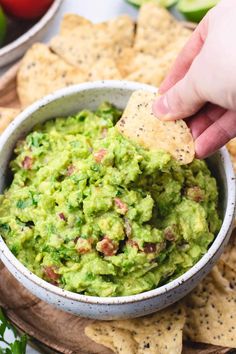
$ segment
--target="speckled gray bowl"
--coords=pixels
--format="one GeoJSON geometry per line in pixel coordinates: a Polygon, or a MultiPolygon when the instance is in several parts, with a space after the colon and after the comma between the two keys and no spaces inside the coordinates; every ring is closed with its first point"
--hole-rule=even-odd
{"type": "Polygon", "coordinates": [[[21,57],[26,51],[26,50],[36,42],[40,41],[43,37],[49,28],[55,16],[61,5],[63,0],[54,0],[53,4],[52,4],[48,10],[40,20],[26,32],[18,38],[12,42],[5,46],[0,49],[0,67],[2,67],[13,62],[17,59],[21,57]]]}
{"type": "MultiPolygon", "coordinates": [[[[29,290],[38,297],[66,311],[85,317],[100,319],[116,319],[136,317],[151,313],[170,305],[184,296],[208,273],[223,251],[231,233],[234,216],[235,204],[235,177],[228,153],[224,147],[207,161],[218,181],[220,192],[220,202],[222,210],[223,223],[219,233],[208,251],[199,262],[183,275],[167,284],[156,289],[133,296],[106,298],[102,298],[82,295],[66,291],[48,283],[33,274],[20,263],[9,250],[4,241],[0,237],[0,253],[1,259],[12,274],[29,290]]],[[[121,108],[125,107],[129,97],[133,91],[141,88],[154,91],[154,87],[134,83],[117,81],[88,83],[67,88],[48,96],[25,110],[17,118],[7,129],[0,138],[0,192],[2,193],[7,185],[8,165],[14,147],[19,138],[31,131],[32,127],[36,124],[57,116],[65,116],[77,112],[83,108],[94,109],[104,100],[110,101],[121,108]]]]}

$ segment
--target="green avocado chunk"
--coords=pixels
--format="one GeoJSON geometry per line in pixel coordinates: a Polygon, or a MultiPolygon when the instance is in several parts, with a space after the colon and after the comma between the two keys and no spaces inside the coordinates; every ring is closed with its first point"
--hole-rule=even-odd
{"type": "Polygon", "coordinates": [[[165,151],[149,151],[128,140],[117,131],[115,124],[121,115],[120,111],[109,103],[104,103],[94,112],[86,110],[69,117],[50,120],[34,129],[24,140],[19,141],[15,149],[15,156],[10,165],[13,176],[13,182],[0,198],[0,233],[15,256],[30,270],[47,281],[70,291],[95,296],[120,296],[136,294],[158,287],[185,272],[195,264],[206,252],[222,224],[218,214],[218,195],[216,181],[207,166],[206,162],[195,159],[191,164],[181,166],[165,151]]]}

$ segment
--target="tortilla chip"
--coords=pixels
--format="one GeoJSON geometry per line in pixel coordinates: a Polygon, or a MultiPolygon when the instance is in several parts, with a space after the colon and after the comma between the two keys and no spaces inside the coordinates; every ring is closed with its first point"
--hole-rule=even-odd
{"type": "Polygon", "coordinates": [[[71,31],[80,26],[89,25],[93,24],[92,23],[92,22],[85,18],[81,16],[76,14],[68,13],[69,14],[65,14],[61,22],[60,29],[60,34],[63,34],[71,31]]]}
{"type": "Polygon", "coordinates": [[[182,351],[182,335],[185,318],[185,312],[181,304],[176,304],[153,315],[136,319],[119,321],[101,322],[97,321],[85,329],[85,334],[98,343],[106,346],[113,350],[115,353],[130,354],[154,354],[158,353],[165,354],[180,354],[182,351]]]}
{"type": "Polygon", "coordinates": [[[86,80],[86,76],[82,71],[67,64],[56,55],[52,53],[46,45],[37,43],[32,46],[25,55],[19,67],[17,78],[17,88],[20,101],[23,106],[27,106],[46,95],[56,90],[72,84],[80,83],[86,80]]]}
{"type": "Polygon", "coordinates": [[[104,80],[118,80],[122,79],[122,77],[120,73],[114,60],[108,58],[104,58],[100,60],[92,67],[92,68],[88,76],[89,81],[104,80]]]}
{"type": "Polygon", "coordinates": [[[98,321],[93,324],[85,328],[85,334],[90,338],[97,343],[109,348],[116,353],[123,354],[136,354],[138,346],[136,342],[133,338],[130,332],[124,329],[119,329],[114,326],[109,322],[98,322],[98,321]]]}
{"type": "Polygon", "coordinates": [[[235,230],[231,236],[231,237],[230,241],[226,247],[224,252],[221,257],[222,260],[230,267],[235,270],[235,275],[236,273],[236,234],[235,230]]]}
{"type": "Polygon", "coordinates": [[[236,172],[236,138],[233,139],[226,145],[231,157],[231,160],[234,168],[235,174],[236,172]]]}
{"type": "Polygon", "coordinates": [[[134,42],[134,21],[127,15],[121,15],[114,19],[107,22],[109,35],[111,36],[114,47],[115,54],[115,58],[119,57],[119,56],[124,49],[133,47],[134,42]]]}
{"type": "Polygon", "coordinates": [[[63,59],[70,64],[83,70],[89,72],[91,67],[96,64],[98,60],[106,58],[116,60],[119,56],[123,48],[133,45],[134,33],[134,23],[128,16],[122,15],[113,20],[98,24],[75,26],[69,31],[62,30],[59,36],[54,37],[51,41],[50,46],[54,52],[58,54],[63,59]]]}
{"type": "Polygon", "coordinates": [[[89,72],[92,66],[99,60],[105,58],[113,58],[113,46],[112,41],[107,32],[106,27],[102,24],[98,25],[90,26],[81,26],[70,31],[57,36],[52,39],[50,43],[51,49],[64,60],[68,63],[85,71],[85,72],[89,72]]]}
{"type": "Polygon", "coordinates": [[[152,106],[153,102],[156,97],[156,94],[146,91],[137,91],[132,94],[121,118],[117,124],[117,127],[121,134],[141,145],[149,149],[162,150],[167,151],[171,155],[181,164],[188,164],[193,160],[195,155],[193,138],[185,122],[181,120],[173,122],[174,121],[163,121],[154,116],[152,112],[152,106]]]}
{"type": "Polygon", "coordinates": [[[157,5],[150,2],[142,6],[139,16],[134,48],[132,50],[124,51],[119,58],[118,66],[126,80],[141,82],[155,86],[159,86],[171,68],[180,51],[190,36],[192,32],[183,27],[183,26],[170,15],[168,11],[157,5]]]}
{"type": "MultiPolygon", "coordinates": [[[[145,54],[141,53],[136,54],[128,65],[125,68],[128,73],[125,77],[126,80],[135,81],[144,83],[152,85],[158,87],[161,83],[167,74],[176,58],[176,53],[170,52],[164,55],[160,58],[145,54]]],[[[124,72],[124,68],[123,69],[124,72]]]]}
{"type": "Polygon", "coordinates": [[[135,42],[135,48],[136,50],[146,54],[152,55],[156,57],[160,57],[164,54],[170,51],[175,51],[176,55],[177,55],[191,35],[192,31],[187,29],[178,21],[165,9],[151,2],[148,2],[141,7],[139,14],[137,26],[137,32],[135,42]]]}
{"type": "Polygon", "coordinates": [[[132,67],[135,56],[136,58],[137,53],[132,47],[128,47],[122,49],[119,56],[116,61],[117,65],[117,66],[123,77],[125,77],[130,74],[133,70],[133,67],[132,67]]]}
{"type": "Polygon", "coordinates": [[[236,348],[236,275],[235,270],[228,266],[224,261],[220,260],[213,270],[186,299],[186,309],[187,315],[186,324],[184,331],[188,338],[194,341],[228,347],[236,348]]]}
{"type": "Polygon", "coordinates": [[[18,109],[8,108],[0,107],[0,133],[2,133],[6,128],[15,118],[20,112],[20,110],[18,109]]]}

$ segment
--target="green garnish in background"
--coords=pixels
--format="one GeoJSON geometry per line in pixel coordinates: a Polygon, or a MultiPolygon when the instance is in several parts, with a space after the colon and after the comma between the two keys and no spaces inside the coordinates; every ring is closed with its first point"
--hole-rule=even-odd
{"type": "Polygon", "coordinates": [[[167,8],[172,6],[177,3],[177,0],[125,0],[135,6],[139,7],[148,2],[152,1],[152,2],[162,6],[167,7],[167,8]]]}
{"type": "Polygon", "coordinates": [[[0,5],[0,48],[3,43],[6,35],[7,26],[7,22],[6,17],[0,5]]]}
{"type": "Polygon", "coordinates": [[[211,8],[213,8],[220,1],[218,0],[179,0],[178,3],[177,8],[189,21],[196,22],[200,22],[201,20],[211,8]]]}
{"type": "Polygon", "coordinates": [[[4,347],[5,348],[0,348],[0,354],[25,354],[26,352],[27,337],[26,335],[20,336],[15,328],[6,318],[2,310],[0,308],[0,347],[3,343],[4,347]],[[10,343],[5,338],[7,329],[11,331],[14,338],[14,341],[10,343]]]}
{"type": "Polygon", "coordinates": [[[201,20],[211,8],[215,6],[219,1],[220,0],[125,0],[129,3],[137,7],[139,7],[148,2],[152,2],[160,5],[167,8],[172,7],[176,5],[177,10],[188,20],[194,22],[200,22],[201,20]]]}

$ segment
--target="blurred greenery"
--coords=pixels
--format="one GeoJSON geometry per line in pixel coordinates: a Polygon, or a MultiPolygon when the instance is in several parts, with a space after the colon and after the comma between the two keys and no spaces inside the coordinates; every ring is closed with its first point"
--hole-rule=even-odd
{"type": "Polygon", "coordinates": [[[20,336],[18,332],[15,327],[11,324],[4,314],[1,308],[0,311],[0,354],[26,354],[27,337],[26,335],[20,336]],[[9,342],[6,339],[6,335],[8,329],[11,333],[13,338],[13,341],[9,342]]]}
{"type": "Polygon", "coordinates": [[[217,4],[220,0],[124,0],[136,7],[139,7],[148,2],[156,3],[167,8],[171,8],[171,12],[178,15],[177,17],[181,16],[187,20],[194,22],[200,22],[201,20],[211,8],[217,4]]]}

